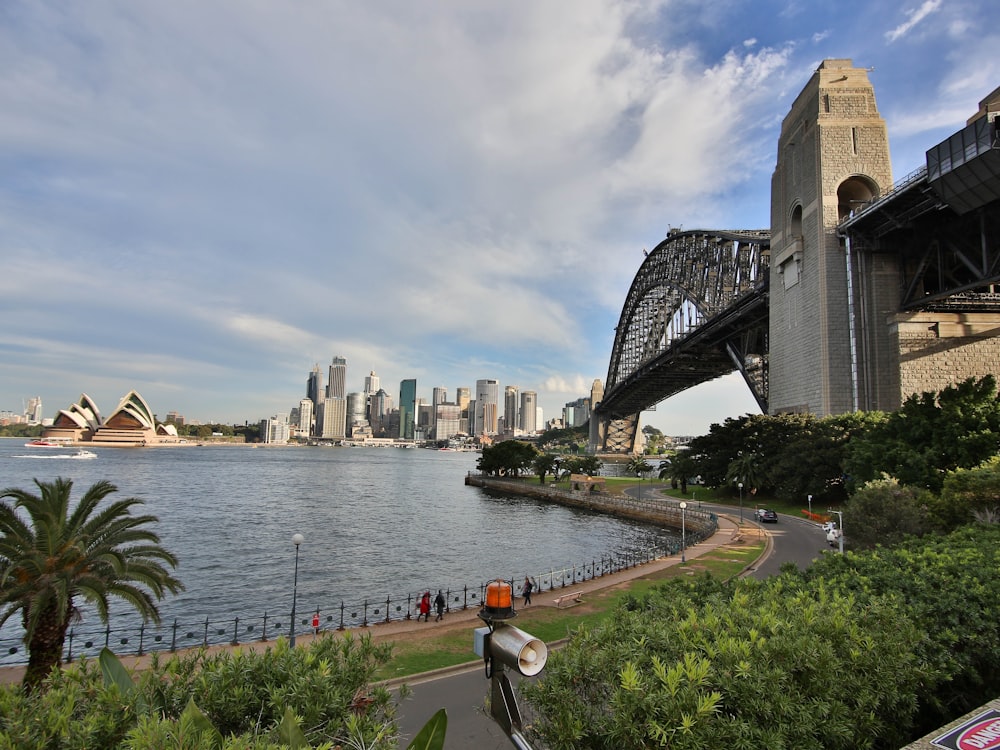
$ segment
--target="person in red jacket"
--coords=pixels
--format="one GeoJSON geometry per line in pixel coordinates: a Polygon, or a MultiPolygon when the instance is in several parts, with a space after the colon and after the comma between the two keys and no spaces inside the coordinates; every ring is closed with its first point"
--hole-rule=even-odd
{"type": "Polygon", "coordinates": [[[417,620],[419,621],[422,616],[426,622],[429,622],[429,617],[431,610],[431,595],[429,591],[425,591],[420,600],[419,605],[419,612],[417,620]]]}

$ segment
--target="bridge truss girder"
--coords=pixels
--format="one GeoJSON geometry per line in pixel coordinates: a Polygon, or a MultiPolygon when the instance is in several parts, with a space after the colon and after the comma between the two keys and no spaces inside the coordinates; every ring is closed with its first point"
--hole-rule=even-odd
{"type": "Polygon", "coordinates": [[[603,402],[595,407],[595,418],[600,421],[592,448],[600,453],[633,451],[639,413],[676,393],[736,370],[742,373],[762,410],[767,409],[767,298],[770,237],[769,230],[696,230],[672,233],[649,254],[634,278],[617,327],[603,402]]]}

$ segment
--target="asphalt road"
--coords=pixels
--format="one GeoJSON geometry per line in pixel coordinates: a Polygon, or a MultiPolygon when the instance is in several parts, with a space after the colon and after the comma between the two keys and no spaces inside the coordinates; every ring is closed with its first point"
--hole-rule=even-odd
{"type": "MultiPolygon", "coordinates": [[[[444,750],[490,750],[515,747],[511,741],[485,712],[484,705],[490,686],[483,664],[479,663],[464,671],[422,681],[418,678],[409,683],[413,690],[412,694],[399,705],[400,750],[405,750],[414,736],[436,711],[443,707],[447,709],[448,721],[444,750]]],[[[787,515],[779,515],[779,523],[764,525],[772,541],[771,552],[747,573],[760,579],[776,574],[784,562],[791,562],[803,569],[825,550],[829,550],[824,534],[815,523],[787,515]]],[[[739,520],[738,508],[705,504],[700,507],[739,520]]],[[[744,507],[744,520],[752,519],[753,508],[744,507]]],[[[473,636],[470,628],[469,647],[472,656],[473,636]]],[[[527,710],[520,700],[521,711],[527,710]]]]}

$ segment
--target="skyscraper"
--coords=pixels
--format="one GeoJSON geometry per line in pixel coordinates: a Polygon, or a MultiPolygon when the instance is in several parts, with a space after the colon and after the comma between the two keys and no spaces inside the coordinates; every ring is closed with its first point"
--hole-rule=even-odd
{"type": "Polygon", "coordinates": [[[334,356],[328,371],[328,382],[322,415],[322,421],[321,436],[326,439],[340,440],[346,437],[347,415],[346,390],[346,358],[334,356]]]}
{"type": "Polygon", "coordinates": [[[336,398],[346,398],[346,359],[334,356],[329,369],[329,381],[326,396],[336,398]]]}
{"type": "Polygon", "coordinates": [[[399,425],[399,438],[406,440],[414,440],[417,401],[416,392],[417,384],[415,379],[407,379],[400,382],[399,425]]]}
{"type": "Polygon", "coordinates": [[[499,401],[499,381],[491,379],[483,379],[476,382],[475,429],[477,434],[496,435],[498,431],[499,401]]]}
{"type": "Polygon", "coordinates": [[[317,410],[320,404],[325,397],[325,393],[323,387],[323,378],[322,373],[317,363],[308,377],[307,382],[307,386],[306,397],[312,401],[314,406],[314,412],[317,410]]]}
{"type": "Polygon", "coordinates": [[[517,386],[507,385],[504,389],[504,431],[511,434],[520,429],[518,417],[519,408],[518,395],[519,389],[517,386]]]}
{"type": "Polygon", "coordinates": [[[520,421],[519,426],[523,433],[528,434],[534,434],[537,430],[536,413],[537,415],[537,395],[535,391],[523,391],[520,397],[520,421]]]}

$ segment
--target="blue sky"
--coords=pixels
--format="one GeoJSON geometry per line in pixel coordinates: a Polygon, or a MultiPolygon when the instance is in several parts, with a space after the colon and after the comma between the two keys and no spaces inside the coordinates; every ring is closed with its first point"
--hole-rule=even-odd
{"type": "MultiPolygon", "coordinates": [[[[359,3],[336,0],[88,1],[7,0],[0,5],[0,264],[4,281],[0,304],[0,410],[21,411],[23,398],[41,396],[49,417],[87,392],[107,414],[130,389],[137,389],[161,417],[172,409],[199,421],[251,422],[290,409],[304,395],[307,372],[337,355],[348,359],[348,390],[361,390],[364,375],[374,369],[391,394],[403,378],[417,378],[420,396],[490,378],[538,392],[547,419],[605,377],[621,305],[644,255],[670,228],[757,228],[769,225],[769,187],[781,119],[822,58],[848,58],[871,71],[880,112],[887,121],[896,180],[922,165],[925,151],[959,128],[1000,80],[1000,5],[990,0],[890,2],[646,1],[359,3]]],[[[757,410],[744,383],[732,375],[678,395],[643,418],[669,434],[703,434],[711,423],[757,410]]]]}

